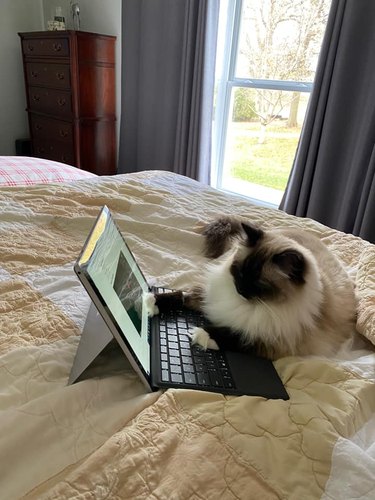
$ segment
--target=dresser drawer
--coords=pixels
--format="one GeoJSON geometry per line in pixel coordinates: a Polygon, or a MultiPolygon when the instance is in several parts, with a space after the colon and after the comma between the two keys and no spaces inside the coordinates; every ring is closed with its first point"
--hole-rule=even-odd
{"type": "Polygon", "coordinates": [[[75,160],[73,144],[67,144],[61,141],[53,141],[43,138],[39,139],[34,137],[33,142],[33,152],[35,156],[61,162],[66,163],[70,165],[75,166],[75,160]]]}
{"type": "Polygon", "coordinates": [[[30,114],[30,124],[32,135],[34,139],[47,139],[53,141],[60,141],[70,146],[74,145],[73,144],[73,127],[72,123],[53,119],[40,116],[34,114],[30,114]]]}
{"type": "Polygon", "coordinates": [[[69,38],[47,38],[38,38],[26,39],[22,40],[22,50],[25,56],[46,56],[61,57],[65,57],[69,56],[69,38]]]}
{"type": "Polygon", "coordinates": [[[64,64],[52,63],[48,64],[44,63],[28,62],[25,66],[26,70],[27,82],[30,85],[34,85],[49,86],[58,88],[69,89],[71,85],[70,69],[68,64],[64,64]]]}
{"type": "Polygon", "coordinates": [[[51,89],[36,87],[29,87],[28,89],[29,105],[30,111],[35,111],[42,112],[59,117],[71,117],[72,113],[72,101],[70,92],[55,89],[51,89]]]}

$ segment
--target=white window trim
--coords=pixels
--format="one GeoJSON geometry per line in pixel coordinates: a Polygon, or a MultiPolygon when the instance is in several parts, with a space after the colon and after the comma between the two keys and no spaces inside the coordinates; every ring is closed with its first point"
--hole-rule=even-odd
{"type": "MultiPolygon", "coordinates": [[[[231,99],[233,88],[243,87],[276,90],[306,92],[310,93],[312,91],[313,83],[309,82],[238,78],[235,77],[236,61],[238,49],[240,30],[242,7],[242,0],[228,0],[226,8],[227,10],[226,16],[227,20],[224,45],[223,64],[222,74],[219,77],[217,83],[217,92],[215,118],[213,129],[213,143],[211,177],[211,184],[215,187],[222,190],[226,190],[222,184],[224,167],[225,151],[228,130],[229,118],[232,114],[231,104],[233,99],[231,99]]],[[[261,200],[249,197],[255,203],[270,207],[275,207],[275,205],[261,200]]]]}

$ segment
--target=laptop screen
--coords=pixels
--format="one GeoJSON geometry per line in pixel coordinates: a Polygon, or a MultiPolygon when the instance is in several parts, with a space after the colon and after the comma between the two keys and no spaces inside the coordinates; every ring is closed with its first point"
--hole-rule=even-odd
{"type": "Polygon", "coordinates": [[[107,206],[103,208],[88,238],[76,265],[80,272],[83,272],[94,288],[101,303],[117,325],[117,329],[122,337],[130,347],[145,372],[150,375],[150,347],[148,339],[148,319],[147,312],[143,304],[143,293],[149,290],[147,283],[124,239],[113,220],[107,206]]]}

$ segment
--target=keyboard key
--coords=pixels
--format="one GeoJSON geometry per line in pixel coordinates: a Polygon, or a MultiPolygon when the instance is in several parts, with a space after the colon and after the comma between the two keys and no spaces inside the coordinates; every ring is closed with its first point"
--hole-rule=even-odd
{"type": "Polygon", "coordinates": [[[228,377],[223,377],[223,381],[225,389],[226,388],[234,388],[234,384],[232,379],[228,377]]]}
{"type": "Polygon", "coordinates": [[[168,345],[169,349],[178,349],[179,345],[178,347],[178,343],[172,342],[168,342],[168,345]]]}
{"type": "Polygon", "coordinates": [[[162,345],[166,346],[167,344],[167,343],[166,339],[161,338],[160,341],[160,345],[162,345]]]}
{"type": "Polygon", "coordinates": [[[205,351],[201,348],[194,345],[192,346],[191,347],[191,351],[194,356],[200,356],[200,357],[204,356],[205,351]]]}
{"type": "Polygon", "coordinates": [[[168,370],[162,370],[162,381],[167,382],[169,381],[169,374],[168,370]]]}
{"type": "Polygon", "coordinates": [[[178,338],[177,335],[168,335],[168,342],[178,342],[178,338]]]}
{"type": "Polygon", "coordinates": [[[185,383],[190,384],[196,384],[196,378],[194,374],[192,373],[184,373],[184,377],[185,383]]]}
{"type": "Polygon", "coordinates": [[[174,382],[181,383],[183,382],[182,375],[173,373],[172,375],[171,373],[171,381],[174,382]]]}
{"type": "Polygon", "coordinates": [[[180,355],[180,351],[176,349],[169,349],[169,355],[173,357],[179,357],[180,355]]]}
{"type": "Polygon", "coordinates": [[[198,372],[206,372],[207,370],[205,365],[201,363],[197,363],[196,365],[195,363],[195,371],[198,372]]]}
{"type": "Polygon", "coordinates": [[[160,346],[160,349],[161,353],[167,353],[167,347],[165,346],[160,346]]]}
{"type": "Polygon", "coordinates": [[[191,364],[183,364],[183,370],[185,374],[185,372],[188,373],[195,373],[195,370],[193,365],[191,364]]]}
{"type": "Polygon", "coordinates": [[[169,367],[168,362],[164,361],[162,361],[161,364],[162,370],[168,370],[169,367]]]}
{"type": "Polygon", "coordinates": [[[177,373],[181,374],[182,372],[181,367],[177,365],[171,365],[170,368],[171,373],[177,373]]]}
{"type": "Polygon", "coordinates": [[[181,351],[181,355],[184,356],[190,356],[191,354],[190,348],[189,350],[187,349],[183,349],[182,347],[181,351]]]}
{"type": "MultiPolygon", "coordinates": [[[[190,341],[190,338],[191,338],[188,332],[188,330],[179,330],[178,334],[180,339],[186,341],[190,341]]],[[[190,342],[189,343],[189,348],[190,346],[190,342]]]]}
{"type": "Polygon", "coordinates": [[[193,355],[195,361],[199,362],[203,362],[204,358],[204,354],[201,350],[200,352],[192,351],[192,355],[193,355]]]}
{"type": "Polygon", "coordinates": [[[181,365],[181,363],[180,358],[176,357],[170,357],[169,360],[170,365],[181,365]]]}
{"type": "Polygon", "coordinates": [[[161,361],[167,361],[169,358],[167,354],[163,353],[161,355],[161,361]]]}
{"type": "Polygon", "coordinates": [[[211,385],[210,384],[208,374],[209,373],[203,372],[201,373],[197,373],[198,384],[205,386],[211,385]]]}
{"type": "Polygon", "coordinates": [[[183,341],[181,339],[180,343],[180,347],[182,348],[189,349],[190,347],[190,346],[189,342],[183,341]]]}
{"type": "Polygon", "coordinates": [[[220,377],[216,371],[209,370],[211,371],[207,372],[209,373],[209,377],[211,384],[212,385],[216,387],[222,387],[223,385],[220,377]]]}
{"type": "Polygon", "coordinates": [[[193,362],[191,357],[189,356],[182,356],[182,362],[188,364],[192,364],[192,362],[193,362]]]}

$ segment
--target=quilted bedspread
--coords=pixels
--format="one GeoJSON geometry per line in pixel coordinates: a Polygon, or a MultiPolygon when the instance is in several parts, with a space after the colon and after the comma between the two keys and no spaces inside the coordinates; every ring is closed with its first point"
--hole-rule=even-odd
{"type": "Polygon", "coordinates": [[[179,499],[375,499],[375,355],[371,347],[352,351],[346,360],[290,357],[274,362],[290,396],[290,401],[269,400],[259,397],[225,397],[219,394],[182,390],[147,393],[120,351],[116,349],[100,357],[83,380],[69,387],[67,381],[90,302],[73,271],[73,264],[102,205],[108,204],[150,283],[187,288],[200,273],[203,265],[201,228],[204,223],[221,214],[239,214],[267,227],[294,226],[307,229],[321,237],[346,266],[354,281],[359,299],[357,330],[375,344],[375,246],[358,238],[325,227],[310,220],[295,218],[278,211],[255,206],[241,198],[220,192],[178,175],[164,172],[142,173],[79,180],[74,183],[0,189],[0,499],[179,499]]]}

